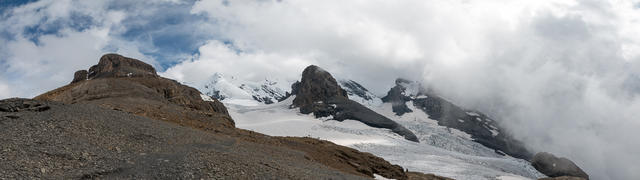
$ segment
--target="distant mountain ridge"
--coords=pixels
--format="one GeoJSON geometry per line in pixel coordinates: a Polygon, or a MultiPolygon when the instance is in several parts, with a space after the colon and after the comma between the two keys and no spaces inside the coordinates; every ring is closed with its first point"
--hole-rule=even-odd
{"type": "MultiPolygon", "coordinates": [[[[387,95],[381,98],[373,94],[366,88],[354,80],[344,79],[336,79],[337,85],[344,91],[344,95],[351,100],[368,107],[376,107],[386,103],[391,103],[393,111],[396,115],[401,116],[407,113],[412,113],[411,109],[407,107],[407,103],[411,103],[417,108],[428,114],[431,119],[437,120],[440,125],[456,129],[471,135],[476,142],[495,150],[499,154],[505,154],[524,159],[529,159],[534,155],[523,147],[522,143],[511,138],[504,129],[499,126],[497,122],[480,112],[471,110],[464,109],[429,91],[420,83],[402,78],[398,78],[395,82],[395,85],[388,91],[387,95]]],[[[233,77],[227,78],[216,72],[205,86],[203,90],[205,94],[224,101],[226,99],[251,99],[260,103],[271,104],[282,100],[292,93],[290,89],[282,88],[286,82],[277,82],[266,79],[262,82],[254,82],[238,80],[233,77]]]]}
{"type": "Polygon", "coordinates": [[[266,78],[261,82],[241,81],[232,76],[228,79],[220,73],[216,73],[209,78],[209,79],[202,89],[205,94],[220,100],[224,100],[228,98],[248,99],[252,99],[258,102],[266,104],[271,104],[280,100],[286,96],[289,85],[281,81],[268,79],[266,78]]]}
{"type": "Polygon", "coordinates": [[[467,110],[452,103],[432,92],[425,89],[420,83],[400,78],[395,81],[396,85],[390,90],[386,96],[382,98],[383,102],[392,104],[392,109],[397,115],[401,116],[412,111],[407,107],[407,103],[411,103],[417,108],[428,114],[430,119],[437,120],[439,125],[457,129],[466,133],[470,134],[473,140],[483,145],[496,150],[497,153],[510,155],[519,158],[528,160],[534,155],[526,149],[522,143],[512,138],[505,129],[500,126],[497,122],[481,112],[471,110],[467,110]]]}
{"type": "MultiPolygon", "coordinates": [[[[239,79],[233,76],[226,76],[220,73],[216,72],[206,82],[200,89],[204,94],[223,101],[226,99],[238,99],[253,100],[259,103],[266,104],[270,104],[281,101],[291,94],[291,85],[295,82],[289,82],[275,78],[266,78],[261,81],[251,81],[239,79]]],[[[367,106],[376,106],[382,104],[382,102],[379,98],[364,87],[355,81],[347,79],[337,79],[337,81],[341,87],[345,90],[349,98],[350,99],[367,106]]]]}

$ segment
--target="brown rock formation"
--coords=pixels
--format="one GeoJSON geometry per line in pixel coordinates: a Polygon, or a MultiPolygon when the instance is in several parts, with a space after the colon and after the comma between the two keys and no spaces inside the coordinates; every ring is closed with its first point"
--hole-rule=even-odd
{"type": "Polygon", "coordinates": [[[74,83],[86,80],[88,78],[88,74],[87,70],[79,70],[74,73],[74,78],[71,83],[74,83]]]}
{"type": "Polygon", "coordinates": [[[35,97],[38,100],[60,101],[68,104],[83,103],[96,104],[101,106],[124,111],[148,117],[197,127],[206,126],[220,128],[234,127],[234,123],[223,104],[218,101],[203,101],[198,90],[181,84],[173,80],[159,77],[153,67],[141,61],[114,54],[109,54],[102,56],[98,65],[92,66],[89,75],[89,80],[79,81],[35,97]]]}
{"type": "Polygon", "coordinates": [[[101,57],[98,64],[91,67],[89,71],[88,77],[89,79],[109,77],[157,77],[156,71],[152,66],[141,61],[135,59],[129,58],[116,54],[106,54],[101,57]]]}

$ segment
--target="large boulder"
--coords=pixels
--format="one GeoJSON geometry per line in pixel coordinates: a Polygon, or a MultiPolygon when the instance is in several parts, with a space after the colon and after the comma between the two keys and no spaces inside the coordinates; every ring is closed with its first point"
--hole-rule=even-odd
{"type": "Polygon", "coordinates": [[[343,89],[340,86],[332,75],[326,71],[313,65],[306,68],[303,72],[301,81],[295,83],[292,87],[292,94],[296,96],[291,107],[299,107],[301,113],[306,114],[312,113],[317,117],[331,117],[336,120],[341,121],[349,119],[359,121],[367,125],[372,127],[389,129],[398,134],[411,141],[418,142],[418,138],[409,130],[392,120],[387,118],[356,102],[348,99],[347,92],[343,89]]]}
{"type": "Polygon", "coordinates": [[[586,179],[589,179],[589,176],[580,168],[574,163],[568,159],[561,157],[557,157],[550,153],[544,152],[539,152],[531,159],[531,163],[533,167],[542,173],[550,177],[561,177],[563,176],[578,177],[586,179]]]}

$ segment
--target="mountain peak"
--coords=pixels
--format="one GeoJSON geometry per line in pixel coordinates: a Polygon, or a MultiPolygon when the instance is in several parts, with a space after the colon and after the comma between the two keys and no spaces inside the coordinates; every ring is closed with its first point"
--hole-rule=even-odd
{"type": "Polygon", "coordinates": [[[314,65],[311,65],[303,70],[301,81],[294,84],[293,90],[292,94],[296,94],[296,97],[293,102],[294,105],[301,108],[302,111],[308,113],[313,111],[309,105],[312,105],[316,102],[326,101],[331,98],[336,97],[347,98],[347,92],[341,88],[335,78],[331,74],[319,67],[314,65]]]}
{"type": "Polygon", "coordinates": [[[117,54],[104,54],[100,59],[98,64],[91,67],[88,72],[88,79],[100,78],[109,77],[153,77],[157,76],[156,71],[152,66],[146,63],[136,59],[125,57],[121,55],[117,54]]]}
{"type": "Polygon", "coordinates": [[[223,104],[218,101],[205,101],[200,92],[194,88],[183,85],[173,80],[164,78],[157,75],[155,69],[150,65],[139,60],[122,56],[117,54],[106,54],[101,57],[97,65],[92,65],[88,72],[84,70],[77,71],[71,84],[45,93],[34,98],[38,100],[57,101],[69,104],[82,103],[97,104],[112,109],[117,109],[140,115],[163,120],[183,123],[190,120],[194,123],[209,124],[215,124],[222,128],[234,128],[234,123],[223,104]],[[187,117],[177,115],[173,112],[199,112],[187,117]]]}
{"type": "Polygon", "coordinates": [[[312,64],[303,71],[301,81],[295,83],[292,87],[292,94],[296,95],[292,105],[294,107],[299,107],[301,113],[306,114],[313,113],[317,117],[329,117],[335,120],[341,121],[349,119],[359,121],[367,125],[372,127],[389,129],[411,141],[418,142],[418,138],[409,130],[392,120],[379,114],[359,103],[349,99],[346,91],[341,87],[333,76],[328,72],[312,64]]]}

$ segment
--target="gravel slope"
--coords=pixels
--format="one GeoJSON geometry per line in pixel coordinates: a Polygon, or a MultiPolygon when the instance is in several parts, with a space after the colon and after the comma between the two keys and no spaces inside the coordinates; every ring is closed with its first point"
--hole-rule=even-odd
{"type": "Polygon", "coordinates": [[[125,112],[110,110],[87,104],[64,104],[20,99],[0,100],[0,104],[20,101],[50,107],[42,111],[26,109],[15,112],[0,112],[0,161],[5,162],[0,164],[0,179],[35,178],[70,179],[89,178],[178,179],[210,178],[217,179],[363,179],[363,177],[343,173],[309,160],[303,152],[299,151],[243,141],[234,138],[217,135],[186,127],[133,115],[125,112]]]}

